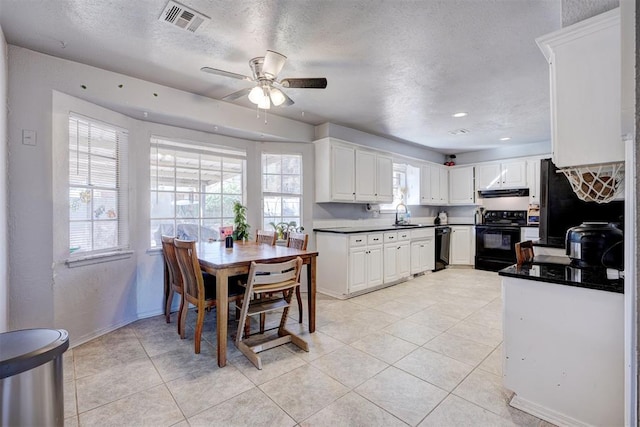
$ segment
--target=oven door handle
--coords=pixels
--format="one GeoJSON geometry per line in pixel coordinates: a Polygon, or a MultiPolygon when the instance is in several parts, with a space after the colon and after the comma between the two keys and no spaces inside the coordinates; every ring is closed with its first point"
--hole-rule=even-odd
{"type": "Polygon", "coordinates": [[[480,231],[488,231],[509,232],[520,232],[520,227],[504,226],[488,226],[485,225],[481,226],[476,226],[476,229],[480,231]]]}

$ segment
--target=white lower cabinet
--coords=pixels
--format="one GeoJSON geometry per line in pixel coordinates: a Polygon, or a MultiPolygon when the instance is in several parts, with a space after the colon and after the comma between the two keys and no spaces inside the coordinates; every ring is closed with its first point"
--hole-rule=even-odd
{"type": "Polygon", "coordinates": [[[450,265],[473,265],[475,253],[473,226],[451,226],[450,249],[450,265]]]}
{"type": "Polygon", "coordinates": [[[410,258],[411,254],[410,249],[410,231],[402,231],[400,232],[384,232],[384,283],[388,284],[410,276],[410,258]]]}
{"type": "Polygon", "coordinates": [[[383,284],[382,270],[382,262],[383,256],[382,249],[383,245],[374,245],[350,249],[349,254],[349,276],[348,293],[354,293],[375,286],[383,284]]]}
{"type": "Polygon", "coordinates": [[[411,253],[410,274],[417,274],[433,270],[435,267],[435,228],[423,228],[421,229],[415,229],[411,231],[411,253]]]}

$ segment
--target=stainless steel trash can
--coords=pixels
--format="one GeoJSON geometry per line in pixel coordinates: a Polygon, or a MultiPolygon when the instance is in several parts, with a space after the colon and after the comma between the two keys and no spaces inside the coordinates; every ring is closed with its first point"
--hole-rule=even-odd
{"type": "Polygon", "coordinates": [[[44,329],[29,329],[8,332],[0,334],[0,426],[63,426],[64,422],[63,364],[62,356],[69,346],[68,334],[66,330],[44,329]]]}

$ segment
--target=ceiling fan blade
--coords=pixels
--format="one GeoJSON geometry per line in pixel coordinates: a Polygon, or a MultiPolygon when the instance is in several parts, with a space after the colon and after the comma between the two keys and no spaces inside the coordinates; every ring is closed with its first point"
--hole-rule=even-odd
{"type": "Polygon", "coordinates": [[[203,67],[202,66],[201,71],[206,72],[212,74],[238,79],[240,80],[253,81],[253,79],[247,76],[235,73],[217,69],[209,67],[203,67]]]}
{"type": "Polygon", "coordinates": [[[288,79],[283,79],[280,83],[283,87],[288,88],[306,88],[323,89],[327,87],[327,78],[286,78],[288,79]]]}
{"type": "Polygon", "coordinates": [[[222,100],[227,101],[232,101],[240,98],[244,96],[248,96],[251,91],[254,88],[246,88],[232,93],[222,98],[222,100]]]}
{"type": "Polygon", "coordinates": [[[275,88],[272,87],[270,90],[270,94],[272,102],[277,106],[289,106],[294,104],[294,101],[283,92],[282,90],[275,88]],[[278,104],[276,104],[276,100],[278,95],[282,95],[283,101],[278,104]]]}
{"type": "Polygon", "coordinates": [[[262,67],[262,72],[269,77],[275,79],[278,74],[282,69],[287,59],[287,57],[275,51],[267,50],[262,67]]]}

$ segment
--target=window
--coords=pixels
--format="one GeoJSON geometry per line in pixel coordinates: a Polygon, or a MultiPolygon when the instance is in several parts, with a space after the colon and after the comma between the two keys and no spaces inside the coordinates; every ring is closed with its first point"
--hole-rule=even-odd
{"type": "Polygon", "coordinates": [[[406,163],[397,163],[393,162],[393,201],[388,204],[381,204],[379,209],[383,212],[395,212],[397,205],[402,202],[406,205],[416,205],[420,204],[420,190],[419,185],[420,175],[420,168],[414,166],[406,163]]]}
{"type": "Polygon", "coordinates": [[[295,222],[296,226],[300,226],[302,222],[302,156],[298,154],[280,154],[262,153],[262,182],[263,204],[263,229],[273,229],[272,223],[277,224],[281,222],[295,222]]]}
{"type": "Polygon", "coordinates": [[[151,247],[161,247],[161,235],[168,235],[190,240],[219,240],[219,227],[233,225],[233,206],[235,202],[244,203],[246,158],[246,152],[234,149],[152,137],[150,157],[150,181],[151,194],[150,207],[151,221],[150,237],[151,247]]]}
{"type": "Polygon", "coordinates": [[[128,247],[128,203],[127,156],[128,132],[118,127],[76,115],[69,115],[69,250],[72,255],[80,254],[84,255],[124,249],[128,247]]]}

